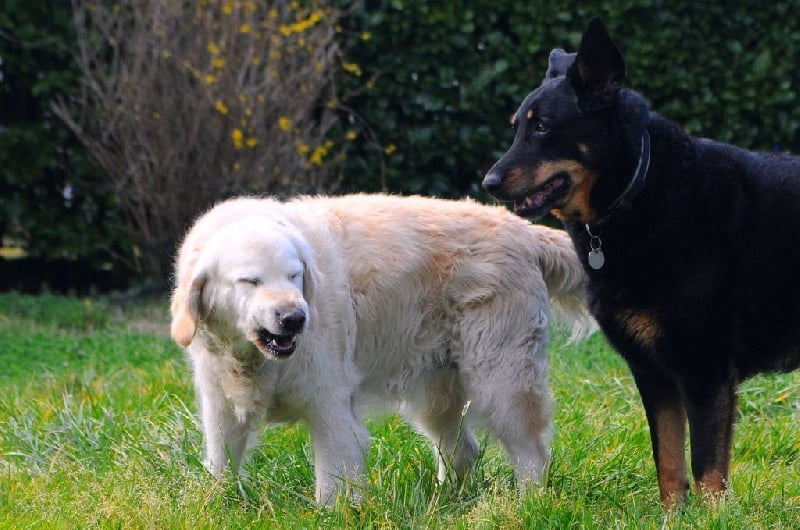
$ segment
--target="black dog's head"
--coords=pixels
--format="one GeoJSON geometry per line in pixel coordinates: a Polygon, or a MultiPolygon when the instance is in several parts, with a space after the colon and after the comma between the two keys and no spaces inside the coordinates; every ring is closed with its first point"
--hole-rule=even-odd
{"type": "Polygon", "coordinates": [[[624,144],[618,114],[619,100],[626,74],[623,58],[599,18],[593,18],[585,30],[577,54],[568,54],[562,50],[551,51],[550,63],[546,77],[541,86],[527,96],[512,119],[516,132],[512,146],[484,177],[483,188],[500,200],[513,201],[516,214],[536,219],[551,211],[563,220],[590,223],[596,219],[624,185],[623,180],[634,162],[621,153],[624,144]]]}

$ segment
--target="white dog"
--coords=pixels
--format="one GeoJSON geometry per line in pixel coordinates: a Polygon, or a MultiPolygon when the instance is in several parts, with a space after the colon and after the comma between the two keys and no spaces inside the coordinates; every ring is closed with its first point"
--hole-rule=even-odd
{"type": "Polygon", "coordinates": [[[241,198],[222,202],[198,219],[185,238],[177,258],[175,287],[172,299],[172,337],[186,349],[192,362],[204,433],[207,469],[219,478],[229,468],[237,469],[254,430],[260,422],[308,421],[314,452],[317,502],[330,504],[339,488],[359,483],[370,438],[361,418],[373,404],[391,405],[431,439],[439,457],[438,479],[444,480],[450,468],[461,477],[480,454],[476,439],[466,425],[477,419],[504,444],[521,486],[538,483],[549,458],[551,431],[551,401],[547,379],[549,295],[572,316],[573,330],[592,325],[582,308],[582,270],[568,237],[560,231],[530,224],[501,208],[480,205],[474,202],[370,195],[354,195],[335,198],[302,198],[284,203],[265,198],[241,198]]]}

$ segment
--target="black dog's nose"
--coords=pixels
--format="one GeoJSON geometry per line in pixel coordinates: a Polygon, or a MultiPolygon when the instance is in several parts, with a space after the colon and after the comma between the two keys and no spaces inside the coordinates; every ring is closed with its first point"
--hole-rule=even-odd
{"type": "Polygon", "coordinates": [[[503,178],[501,174],[497,172],[491,171],[483,178],[482,186],[487,192],[491,192],[499,190],[503,183],[503,178]]]}
{"type": "Polygon", "coordinates": [[[301,310],[295,310],[291,312],[280,316],[280,324],[282,332],[289,334],[293,334],[301,331],[306,320],[306,314],[301,310]]]}

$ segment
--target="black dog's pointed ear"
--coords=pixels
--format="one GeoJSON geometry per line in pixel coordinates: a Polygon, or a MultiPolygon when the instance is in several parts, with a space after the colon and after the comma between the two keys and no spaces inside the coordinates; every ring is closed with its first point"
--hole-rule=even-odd
{"type": "Polygon", "coordinates": [[[573,63],[576,55],[575,53],[566,53],[563,49],[557,48],[551,51],[549,55],[548,66],[545,76],[546,79],[550,79],[564,75],[573,63]]]}
{"type": "Polygon", "coordinates": [[[600,110],[613,104],[623,86],[626,76],[626,67],[622,56],[619,50],[612,40],[605,26],[599,17],[592,18],[583,34],[574,62],[567,72],[567,76],[574,88],[578,97],[578,105],[583,111],[600,110]]]}

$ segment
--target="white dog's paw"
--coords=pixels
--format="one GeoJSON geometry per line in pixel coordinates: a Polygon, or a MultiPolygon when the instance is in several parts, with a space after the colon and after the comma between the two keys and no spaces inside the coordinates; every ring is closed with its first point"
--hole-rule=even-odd
{"type": "Polygon", "coordinates": [[[224,479],[225,475],[229,468],[226,466],[222,466],[214,462],[208,458],[204,458],[203,464],[206,470],[214,477],[219,480],[224,479]]]}

